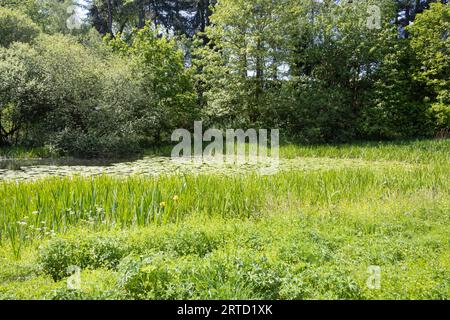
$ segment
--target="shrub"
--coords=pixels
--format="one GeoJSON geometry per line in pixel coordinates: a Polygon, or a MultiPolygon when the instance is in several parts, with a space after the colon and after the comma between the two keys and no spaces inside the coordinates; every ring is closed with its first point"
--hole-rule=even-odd
{"type": "Polygon", "coordinates": [[[291,274],[290,276],[284,278],[280,291],[280,298],[296,300],[303,299],[363,299],[363,290],[351,273],[350,269],[340,265],[339,267],[333,266],[325,266],[305,269],[298,273],[291,274]]]}
{"type": "Polygon", "coordinates": [[[51,240],[41,251],[39,257],[39,263],[44,273],[49,274],[56,282],[70,275],[69,267],[74,266],[82,268],[89,268],[93,269],[102,268],[107,268],[112,269],[116,268],[122,258],[128,254],[128,246],[116,238],[106,238],[101,237],[97,238],[90,238],[82,240],[78,239],[60,239],[56,238],[51,240]]]}
{"type": "Polygon", "coordinates": [[[42,146],[46,145],[56,152],[65,155],[73,155],[83,157],[110,157],[118,155],[123,156],[139,152],[140,149],[134,128],[128,124],[133,115],[127,111],[138,95],[132,90],[128,76],[132,72],[125,66],[115,68],[116,64],[123,62],[120,58],[116,61],[101,58],[89,49],[77,43],[76,39],[66,36],[40,36],[34,46],[15,44],[8,49],[0,49],[0,70],[4,79],[0,85],[0,101],[3,129],[0,138],[4,143],[14,141],[42,146]],[[126,92],[118,99],[117,91],[126,92]]]}
{"type": "Polygon", "coordinates": [[[240,250],[235,253],[219,250],[212,253],[202,258],[194,255],[179,257],[162,252],[156,252],[142,256],[130,255],[119,264],[119,288],[125,290],[131,298],[140,299],[214,299],[218,298],[225,299],[237,298],[266,299],[276,299],[279,295],[279,291],[285,274],[286,266],[280,263],[272,263],[263,255],[255,255],[252,250],[240,250]]]}
{"type": "Polygon", "coordinates": [[[8,49],[0,47],[0,124],[1,128],[0,133],[0,144],[9,144],[15,141],[25,133],[27,128],[40,122],[51,106],[48,99],[49,93],[49,89],[45,84],[45,72],[40,63],[39,52],[34,48],[28,44],[22,43],[14,43],[8,49]]]}
{"type": "Polygon", "coordinates": [[[204,256],[212,251],[217,248],[220,242],[215,236],[202,231],[189,230],[183,229],[172,236],[159,239],[158,247],[165,251],[173,252],[180,256],[187,255],[197,255],[201,257],[204,256]]]}
{"type": "Polygon", "coordinates": [[[65,277],[69,276],[68,267],[73,265],[77,265],[77,249],[76,245],[70,242],[59,239],[53,239],[47,246],[42,249],[40,253],[39,262],[40,266],[44,272],[52,277],[54,281],[58,281],[65,277]]]}
{"type": "Polygon", "coordinates": [[[133,137],[120,137],[113,134],[115,133],[98,133],[91,131],[87,132],[79,131],[76,129],[70,130],[65,128],[64,130],[50,135],[47,144],[55,153],[62,155],[72,155],[77,157],[88,158],[105,157],[103,158],[121,157],[125,157],[139,153],[143,150],[141,148],[133,137]]]}
{"type": "Polygon", "coordinates": [[[168,293],[168,289],[174,282],[173,268],[166,254],[161,253],[157,253],[151,256],[143,257],[128,256],[121,262],[118,269],[120,275],[118,281],[119,287],[127,292],[131,297],[141,299],[169,299],[171,298],[168,293]]]}

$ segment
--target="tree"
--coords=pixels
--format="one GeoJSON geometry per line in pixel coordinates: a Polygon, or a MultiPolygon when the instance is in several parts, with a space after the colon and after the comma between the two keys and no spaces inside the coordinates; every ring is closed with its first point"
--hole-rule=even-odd
{"type": "Polygon", "coordinates": [[[198,80],[201,96],[205,104],[205,112],[212,122],[256,126],[261,125],[282,126],[291,138],[295,136],[305,141],[332,141],[347,140],[361,134],[360,121],[369,102],[368,96],[379,76],[386,56],[393,53],[389,46],[396,41],[397,33],[390,22],[395,15],[395,7],[391,1],[360,1],[356,4],[332,1],[286,0],[280,1],[260,0],[251,2],[240,0],[219,1],[210,18],[212,23],[205,33],[209,41],[208,46],[201,43],[195,53],[195,64],[200,73],[198,80]],[[386,36],[390,40],[389,45],[385,40],[386,36]]]}
{"type": "Polygon", "coordinates": [[[98,51],[93,47],[87,47],[79,44],[77,38],[63,35],[42,36],[36,45],[45,79],[42,83],[47,87],[47,95],[51,108],[45,114],[45,118],[34,129],[34,136],[36,143],[48,145],[57,152],[85,157],[89,157],[128,154],[137,150],[137,139],[128,124],[131,119],[127,117],[127,109],[132,107],[136,99],[141,99],[133,88],[137,85],[131,78],[132,71],[128,63],[105,48],[98,51]]]}
{"type": "Polygon", "coordinates": [[[400,39],[393,25],[392,30],[386,29],[379,42],[384,52],[383,56],[374,78],[373,86],[365,94],[364,106],[360,122],[361,131],[360,135],[364,137],[383,139],[426,136],[430,134],[430,127],[427,118],[427,108],[423,101],[424,90],[421,85],[414,80],[412,75],[416,61],[408,39],[400,39]]]}
{"type": "Polygon", "coordinates": [[[397,6],[397,11],[398,13],[396,19],[396,23],[402,30],[402,32],[406,30],[404,29],[411,24],[415,19],[416,15],[421,13],[430,7],[430,3],[439,2],[443,4],[448,3],[448,0],[439,0],[441,1],[435,0],[396,0],[397,6]]]}
{"type": "Polygon", "coordinates": [[[10,46],[14,42],[30,42],[38,35],[40,31],[38,27],[30,18],[23,14],[19,12],[10,9],[4,8],[0,8],[0,46],[6,47],[10,46]]]}
{"type": "Polygon", "coordinates": [[[28,144],[41,146],[46,145],[56,152],[86,157],[128,154],[137,150],[135,132],[129,125],[130,120],[128,110],[137,101],[145,100],[140,97],[137,84],[133,81],[131,68],[126,62],[106,48],[86,47],[78,43],[78,38],[61,35],[40,35],[32,45],[15,42],[8,48],[0,48],[0,144],[28,144]]]}
{"type": "Polygon", "coordinates": [[[273,96],[267,93],[272,89],[276,87],[280,76],[278,68],[282,61],[279,57],[281,50],[277,41],[281,38],[277,18],[284,3],[267,0],[260,0],[252,2],[240,0],[220,1],[214,9],[210,18],[211,26],[205,28],[205,34],[200,34],[194,54],[194,64],[197,70],[201,71],[198,78],[199,89],[206,99],[205,112],[211,123],[220,124],[255,125],[263,119],[258,115],[267,113],[273,96]],[[206,47],[204,40],[206,36],[208,40],[206,47]]]}
{"type": "Polygon", "coordinates": [[[417,57],[418,64],[414,74],[415,79],[425,85],[428,90],[426,100],[430,105],[430,113],[435,120],[438,129],[450,129],[450,33],[450,6],[438,3],[433,3],[430,8],[417,16],[415,22],[408,29],[411,34],[411,45],[417,57]]]}
{"type": "Polygon", "coordinates": [[[166,34],[160,29],[155,29],[148,21],[147,26],[139,30],[135,29],[128,41],[123,39],[119,33],[110,42],[111,47],[131,62],[131,66],[135,81],[141,93],[142,100],[130,106],[130,111],[133,115],[135,128],[144,142],[149,143],[168,141],[174,128],[191,128],[198,113],[194,104],[195,98],[190,70],[185,67],[184,54],[175,40],[166,34]]]}
{"type": "Polygon", "coordinates": [[[45,78],[38,62],[39,58],[39,53],[30,46],[31,45],[15,42],[8,49],[0,47],[0,145],[11,144],[18,141],[21,134],[26,135],[28,127],[38,122],[48,109],[48,103],[46,99],[48,92],[43,82],[45,78]]]}
{"type": "MultiPolygon", "coordinates": [[[[27,16],[45,32],[49,34],[60,33],[68,34],[81,33],[86,29],[84,24],[82,22],[79,29],[75,29],[69,28],[67,23],[72,16],[77,14],[77,11],[71,10],[81,6],[78,2],[78,0],[3,0],[1,5],[14,10],[19,11],[27,16]]],[[[81,17],[78,17],[81,23],[81,17]]]]}
{"type": "Polygon", "coordinates": [[[145,27],[146,21],[151,21],[153,24],[158,25],[177,34],[182,34],[191,37],[198,31],[203,32],[209,23],[210,7],[217,1],[213,0],[168,0],[164,1],[146,0],[90,0],[88,8],[90,17],[92,24],[100,33],[104,34],[108,33],[112,35],[118,33],[131,32],[132,28],[141,29],[145,27]]]}

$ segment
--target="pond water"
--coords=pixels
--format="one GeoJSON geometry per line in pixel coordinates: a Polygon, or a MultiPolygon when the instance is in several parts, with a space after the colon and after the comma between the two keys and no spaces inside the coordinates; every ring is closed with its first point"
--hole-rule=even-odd
{"type": "MultiPolygon", "coordinates": [[[[254,172],[269,172],[270,164],[264,165],[260,163],[254,164],[246,163],[241,165],[235,164],[227,164],[207,163],[197,164],[192,161],[185,161],[181,163],[173,160],[169,157],[160,157],[148,156],[141,159],[126,161],[65,159],[0,160],[0,180],[32,180],[52,176],[70,176],[79,175],[84,176],[111,175],[124,177],[134,175],[153,176],[158,175],[185,174],[189,173],[198,174],[223,174],[227,175],[244,174],[254,172]]],[[[365,161],[358,159],[341,159],[300,157],[293,159],[279,159],[278,171],[301,170],[322,170],[355,167],[363,167],[380,168],[394,165],[406,165],[402,163],[365,161]]]]}

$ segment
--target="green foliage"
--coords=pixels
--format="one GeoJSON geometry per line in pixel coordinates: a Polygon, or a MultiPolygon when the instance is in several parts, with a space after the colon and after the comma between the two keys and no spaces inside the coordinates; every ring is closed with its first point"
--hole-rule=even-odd
{"type": "Polygon", "coordinates": [[[0,48],[0,72],[1,76],[0,87],[0,145],[10,143],[21,134],[23,129],[37,123],[43,116],[48,109],[48,104],[45,102],[48,95],[48,88],[45,84],[45,77],[43,74],[43,70],[38,62],[40,58],[38,52],[28,44],[22,43],[13,43],[10,48],[0,48]]]}
{"type": "Polygon", "coordinates": [[[64,34],[83,34],[86,30],[86,25],[81,22],[80,29],[71,30],[66,26],[72,14],[80,13],[69,10],[77,6],[77,2],[72,0],[2,0],[0,6],[20,12],[30,18],[35,24],[39,26],[42,31],[49,34],[63,33],[64,34]]]}
{"type": "Polygon", "coordinates": [[[415,22],[407,28],[411,34],[411,46],[419,61],[417,68],[414,73],[414,78],[424,84],[428,90],[426,100],[430,105],[430,112],[435,121],[436,128],[442,128],[446,129],[450,128],[450,38],[449,34],[450,26],[450,8],[448,5],[439,3],[432,3],[429,10],[427,10],[417,16],[415,22]]]}
{"type": "Polygon", "coordinates": [[[131,253],[143,255],[152,252],[165,252],[171,256],[183,256],[190,255],[202,257],[216,249],[222,242],[220,236],[215,234],[210,230],[196,230],[186,225],[181,228],[167,228],[163,232],[155,228],[131,235],[118,234],[111,236],[100,237],[89,235],[81,239],[75,236],[51,239],[40,250],[38,262],[40,268],[44,273],[50,275],[56,282],[71,275],[70,266],[76,266],[85,269],[95,269],[102,268],[114,270],[118,268],[118,263],[131,253]]]}
{"type": "Polygon", "coordinates": [[[85,31],[85,27],[80,19],[80,24],[79,29],[76,28],[72,30],[68,28],[68,23],[72,15],[80,14],[70,9],[76,6],[77,2],[72,0],[60,0],[56,1],[52,0],[51,1],[45,0],[47,1],[35,1],[34,5],[28,7],[26,11],[35,22],[41,26],[42,30],[48,34],[81,34],[85,31]]]}
{"type": "MultiPolygon", "coordinates": [[[[14,48],[1,49],[2,84],[0,88],[0,144],[46,146],[51,152],[86,157],[125,155],[138,152],[141,147],[157,146],[169,141],[171,132],[176,128],[192,129],[193,120],[204,120],[207,126],[232,127],[280,128],[284,139],[288,141],[319,142],[336,142],[368,138],[385,139],[430,136],[438,129],[448,130],[448,81],[446,27],[448,6],[437,4],[417,16],[417,20],[408,30],[412,37],[399,40],[398,31],[391,22],[396,13],[396,4],[389,0],[378,2],[367,0],[357,3],[324,1],[320,2],[286,0],[275,2],[267,0],[248,1],[226,0],[213,6],[210,26],[201,27],[193,42],[186,38],[181,39],[155,23],[145,22],[140,15],[138,29],[131,29],[138,4],[117,2],[110,13],[104,3],[99,4],[97,15],[116,15],[119,32],[102,44],[99,34],[93,29],[81,28],[77,36],[43,35],[31,41],[36,35],[30,30],[39,31],[28,18],[9,9],[1,9],[5,18],[16,19],[23,31],[17,33],[13,23],[6,23],[2,33],[14,48]],[[28,44],[11,44],[12,38],[29,35],[28,44]],[[382,9],[379,18],[376,8],[382,9]]],[[[68,1],[55,3],[27,3],[17,8],[31,16],[34,21],[48,27],[43,29],[46,34],[69,33],[61,26],[68,1]]]]}
{"type": "MultiPolygon", "coordinates": [[[[339,141],[366,138],[384,139],[425,136],[450,128],[450,102],[449,5],[434,3],[407,28],[410,37],[402,38],[392,22],[397,16],[394,0],[339,1],[281,0],[218,0],[210,18],[207,4],[215,1],[166,3],[167,16],[151,5],[142,9],[142,1],[115,1],[111,9],[105,1],[96,2],[89,12],[95,29],[67,30],[69,1],[4,1],[0,10],[0,144],[2,157],[33,157],[63,155],[86,157],[125,156],[167,142],[174,128],[191,129],[194,120],[205,120],[208,126],[229,127],[280,128],[285,139],[308,142],[339,141]],[[380,25],[370,27],[368,18],[375,18],[373,4],[381,9],[380,25]],[[180,17],[180,10],[198,8],[194,18],[180,17]],[[177,30],[190,35],[198,29],[195,41],[178,37],[177,30]],[[152,12],[153,23],[145,22],[145,13],[152,12]],[[99,34],[111,33],[103,42],[99,34]]],[[[111,176],[50,178],[28,182],[0,181],[0,299],[448,299],[449,140],[304,146],[282,145],[280,152],[284,164],[297,157],[302,167],[290,166],[271,176],[261,176],[249,170],[229,176],[220,171],[216,173],[175,175],[115,177],[111,176]],[[368,266],[379,265],[382,271],[381,289],[372,291],[366,286],[368,266]],[[75,266],[81,268],[81,289],[69,289],[66,284],[75,266]]]]}
{"type": "Polygon", "coordinates": [[[436,125],[438,128],[442,128],[446,129],[450,128],[450,104],[442,103],[435,103],[431,105],[430,111],[431,115],[435,120],[436,125]]]}
{"type": "Polygon", "coordinates": [[[412,79],[413,67],[416,62],[411,51],[409,40],[399,40],[395,29],[382,31],[380,42],[385,49],[385,53],[380,66],[374,76],[372,89],[366,93],[360,121],[361,131],[368,137],[380,139],[387,139],[416,136],[420,137],[432,134],[433,130],[429,123],[429,118],[427,114],[427,105],[421,101],[424,91],[417,82],[412,79]]]}
{"type": "Polygon", "coordinates": [[[398,40],[398,32],[391,22],[396,13],[394,4],[390,1],[379,2],[365,1],[354,4],[344,2],[278,1],[252,1],[228,0],[217,4],[210,19],[212,23],[198,39],[194,53],[194,65],[199,71],[197,78],[197,86],[204,108],[204,118],[216,126],[278,127],[282,129],[286,139],[314,142],[350,140],[359,137],[394,138],[429,134],[426,110],[423,103],[417,102],[421,95],[412,82],[410,49],[406,40],[398,40]],[[383,8],[379,20],[371,21],[370,11],[373,5],[383,8]],[[380,23],[372,27],[370,23],[380,23]]]}
{"type": "Polygon", "coordinates": [[[194,105],[195,99],[190,70],[185,68],[183,51],[178,46],[176,41],[167,37],[159,30],[148,24],[147,26],[132,33],[127,41],[119,34],[109,42],[110,46],[126,59],[131,61],[130,66],[132,74],[141,98],[128,106],[134,118],[133,125],[140,135],[142,140],[155,144],[163,142],[169,142],[172,131],[177,128],[189,128],[193,126],[194,120],[198,120],[198,108],[194,105]]]}
{"type": "Polygon", "coordinates": [[[0,8],[0,46],[8,47],[14,42],[21,42],[28,43],[32,41],[39,34],[40,30],[36,24],[27,16],[19,12],[5,8],[0,8]]]}
{"type": "MultiPolygon", "coordinates": [[[[198,119],[194,103],[195,97],[191,81],[191,71],[185,68],[183,53],[174,40],[161,36],[149,26],[131,35],[130,45],[119,37],[111,40],[111,47],[120,52],[115,54],[103,43],[94,30],[79,37],[56,35],[41,35],[33,45],[17,44],[0,52],[0,67],[2,71],[2,84],[0,88],[0,123],[2,127],[0,133],[0,144],[46,146],[54,153],[75,155],[81,157],[99,157],[126,156],[140,151],[141,145],[157,144],[169,140],[172,129],[192,126],[194,119],[198,119]]],[[[10,35],[16,36],[14,29],[9,30],[10,35]]]]}
{"type": "Polygon", "coordinates": [[[6,158],[23,159],[46,158],[50,158],[52,155],[47,148],[42,147],[36,148],[14,147],[5,147],[0,149],[0,158],[6,158]]]}
{"type": "MultiPolygon", "coordinates": [[[[363,158],[373,161],[377,159],[387,161],[374,169],[370,168],[370,161],[364,166],[352,168],[343,168],[327,166],[325,170],[299,171],[281,171],[272,177],[259,176],[252,173],[225,178],[221,175],[207,175],[165,176],[152,178],[135,176],[125,179],[105,176],[87,179],[81,177],[46,179],[23,184],[5,181],[0,183],[0,240],[9,243],[20,251],[21,246],[33,241],[34,238],[47,237],[53,233],[59,233],[79,225],[91,226],[95,230],[108,230],[119,227],[158,225],[181,221],[187,217],[200,213],[206,216],[227,218],[234,217],[247,218],[258,217],[272,201],[272,197],[288,200],[286,195],[296,196],[304,205],[318,206],[343,203],[354,197],[377,199],[384,196],[392,188],[405,194],[423,189],[446,188],[448,173],[448,142],[419,142],[402,146],[395,145],[353,146],[298,148],[286,147],[281,150],[282,157],[295,157],[300,156],[338,158],[363,158]],[[404,162],[408,170],[401,168],[404,162]],[[389,175],[383,172],[389,167],[389,175]]],[[[173,239],[167,241],[156,237],[147,242],[150,247],[175,253],[186,252],[185,244],[200,255],[206,255],[216,247],[219,240],[210,234],[200,232],[176,233],[173,239]]]]}
{"type": "Polygon", "coordinates": [[[362,159],[372,161],[382,160],[385,161],[399,161],[407,163],[416,164],[448,163],[450,160],[448,151],[449,145],[449,140],[411,140],[413,141],[375,142],[365,142],[333,145],[329,144],[307,146],[292,145],[283,145],[280,149],[280,155],[284,158],[309,157],[317,158],[322,157],[334,159],[344,158],[349,159],[362,159]]]}
{"type": "Polygon", "coordinates": [[[125,61],[119,60],[99,59],[94,52],[87,49],[67,37],[55,36],[46,38],[39,44],[45,70],[50,74],[48,83],[51,87],[50,97],[53,108],[47,115],[46,120],[38,129],[43,128],[48,132],[45,143],[64,154],[94,157],[94,156],[125,155],[136,151],[137,147],[131,132],[120,124],[126,125],[126,107],[133,102],[129,100],[133,92],[128,90],[129,71],[123,71],[127,67],[125,61]],[[114,99],[118,91],[124,89],[126,93],[119,99],[114,99]]]}
{"type": "Polygon", "coordinates": [[[56,282],[68,276],[74,271],[69,268],[75,266],[82,268],[90,268],[94,269],[103,268],[115,268],[119,262],[128,252],[128,247],[116,238],[98,238],[78,239],[64,240],[56,238],[52,240],[41,250],[38,263],[43,272],[51,276],[56,282]]]}
{"type": "Polygon", "coordinates": [[[266,257],[247,250],[239,250],[235,253],[219,250],[202,260],[192,256],[186,256],[178,258],[174,258],[169,255],[161,253],[140,257],[129,256],[122,261],[119,267],[119,285],[131,298],[144,299],[215,299],[221,297],[228,299],[234,297],[264,297],[273,299],[277,297],[276,293],[281,285],[283,275],[285,271],[281,265],[275,265],[269,262],[266,257]]]}
{"type": "Polygon", "coordinates": [[[59,280],[69,275],[68,267],[74,265],[75,260],[73,256],[74,246],[60,240],[56,240],[53,244],[48,247],[42,254],[42,257],[40,262],[44,271],[50,275],[51,275],[54,280],[59,280]]]}
{"type": "Polygon", "coordinates": [[[211,175],[185,178],[186,187],[182,193],[176,189],[183,184],[181,178],[159,177],[155,183],[134,178],[111,180],[111,186],[117,186],[116,190],[106,188],[107,178],[62,180],[2,184],[2,207],[7,209],[8,215],[0,214],[0,218],[14,217],[7,225],[13,226],[13,220],[26,221],[22,234],[34,242],[30,245],[24,236],[21,254],[16,259],[9,240],[0,244],[0,297],[6,299],[448,299],[448,180],[448,140],[430,141],[401,143],[306,147],[285,146],[280,154],[284,157],[309,156],[318,161],[320,157],[368,159],[369,168],[327,168],[316,172],[293,170],[268,177],[228,177],[211,175]],[[144,223],[141,215],[150,207],[143,200],[159,193],[151,190],[156,186],[161,190],[153,205],[160,207],[160,201],[166,201],[166,209],[175,215],[173,189],[180,195],[176,203],[184,214],[173,220],[163,218],[160,223],[144,223]],[[368,266],[381,266],[381,289],[374,290],[367,288],[368,266]],[[48,227],[65,221],[65,226],[52,235],[44,236],[34,228],[35,218],[39,225],[44,220],[49,222],[48,227]],[[67,280],[72,274],[68,268],[75,265],[81,268],[80,289],[67,289],[67,280]],[[258,210],[258,215],[240,215],[236,210],[223,217],[220,213],[228,206],[252,212],[258,210]],[[258,201],[249,195],[261,192],[267,201],[258,201]],[[33,210],[36,203],[40,203],[40,213],[24,214],[33,210]],[[63,204],[72,204],[71,209],[62,214],[63,204]],[[236,192],[243,184],[249,193],[236,192]],[[128,227],[120,221],[137,221],[128,227]],[[150,190],[148,196],[140,197],[144,190],[150,190]],[[83,205],[86,211],[77,210],[83,205]]]}
{"type": "Polygon", "coordinates": [[[233,125],[238,126],[258,125],[270,117],[265,117],[275,102],[274,94],[282,84],[277,81],[278,73],[277,68],[283,61],[278,58],[277,48],[280,38],[278,22],[273,18],[281,8],[282,4],[271,1],[262,1],[252,2],[236,0],[237,1],[225,1],[218,3],[211,18],[211,26],[207,27],[204,35],[201,35],[197,42],[197,49],[194,53],[194,66],[202,72],[198,77],[199,89],[206,104],[205,117],[213,124],[221,126],[233,125]],[[205,47],[203,41],[206,36],[209,42],[205,47]],[[275,61],[271,65],[267,66],[268,61],[275,61]]]}
{"type": "Polygon", "coordinates": [[[90,49],[79,44],[76,39],[61,35],[49,36],[39,37],[34,46],[23,44],[14,44],[10,49],[2,49],[0,53],[0,66],[3,80],[0,89],[0,97],[2,134],[0,135],[3,143],[19,142],[37,145],[48,145],[52,152],[88,157],[116,155],[128,155],[140,150],[128,120],[133,115],[128,112],[128,107],[133,104],[136,98],[132,81],[130,81],[131,71],[126,62],[118,57],[113,57],[100,47],[107,56],[102,59],[97,53],[97,48],[90,49]],[[117,98],[117,92],[124,90],[124,94],[117,98]]]}

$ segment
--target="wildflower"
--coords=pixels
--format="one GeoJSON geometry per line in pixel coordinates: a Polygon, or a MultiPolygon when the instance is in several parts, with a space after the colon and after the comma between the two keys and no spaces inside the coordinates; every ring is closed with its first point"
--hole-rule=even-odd
{"type": "Polygon", "coordinates": [[[165,207],[166,206],[166,202],[162,201],[161,203],[160,201],[160,207],[165,207]]]}
{"type": "Polygon", "coordinates": [[[37,215],[41,212],[37,211],[33,211],[32,213],[33,215],[37,215]]]}
{"type": "Polygon", "coordinates": [[[178,195],[174,195],[173,197],[173,201],[178,201],[179,198],[178,195]]]}

